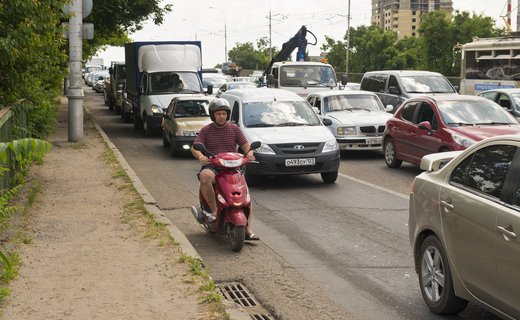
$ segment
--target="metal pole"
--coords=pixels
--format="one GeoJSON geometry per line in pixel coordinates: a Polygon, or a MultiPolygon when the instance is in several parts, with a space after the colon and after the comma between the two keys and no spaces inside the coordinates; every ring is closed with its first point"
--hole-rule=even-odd
{"type": "Polygon", "coordinates": [[[71,4],[71,13],[72,15],[69,21],[69,51],[70,77],[68,95],[68,141],[73,142],[79,142],[83,137],[83,105],[84,93],[82,88],[81,79],[82,49],[82,0],[73,0],[71,4]]]}
{"type": "Polygon", "coordinates": [[[346,55],[346,67],[345,71],[347,76],[348,76],[349,66],[349,57],[350,39],[350,0],[348,0],[347,22],[347,36],[346,55]]]}
{"type": "Polygon", "coordinates": [[[225,59],[226,63],[228,61],[227,54],[228,50],[227,49],[227,22],[225,11],[224,13],[225,24],[224,26],[225,42],[225,59]]]}
{"type": "Polygon", "coordinates": [[[222,12],[224,16],[224,27],[225,45],[225,62],[227,62],[228,61],[227,56],[227,25],[226,12],[221,9],[216,7],[210,6],[209,9],[214,9],[222,12]]]}

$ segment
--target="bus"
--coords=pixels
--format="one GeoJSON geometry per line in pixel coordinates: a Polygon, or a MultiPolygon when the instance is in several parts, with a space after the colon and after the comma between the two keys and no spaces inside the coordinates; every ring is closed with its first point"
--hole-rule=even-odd
{"type": "Polygon", "coordinates": [[[485,90],[501,88],[511,88],[520,87],[520,36],[511,36],[491,38],[479,38],[475,37],[472,42],[462,45],[461,48],[462,57],[461,62],[461,71],[460,94],[467,94],[474,95],[485,90]]]}

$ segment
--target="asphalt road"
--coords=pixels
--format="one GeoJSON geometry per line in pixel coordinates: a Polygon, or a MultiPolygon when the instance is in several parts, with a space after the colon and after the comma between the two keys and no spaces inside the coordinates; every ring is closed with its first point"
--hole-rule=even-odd
{"type": "MultiPolygon", "coordinates": [[[[261,236],[261,242],[249,242],[240,253],[230,252],[226,238],[208,234],[195,222],[188,209],[197,203],[198,185],[195,175],[198,171],[198,163],[189,155],[173,159],[159,137],[145,137],[143,133],[134,131],[132,124],[126,124],[104,106],[102,96],[93,92],[90,88],[85,88],[85,103],[93,116],[114,143],[157,201],[159,208],[183,231],[202,257],[205,265],[216,283],[237,283],[243,284],[274,319],[442,319],[428,311],[422,299],[413,265],[408,237],[408,189],[419,169],[405,164],[400,170],[387,169],[380,152],[345,153],[342,157],[340,176],[335,184],[324,185],[319,175],[259,179],[249,186],[254,204],[254,231],[261,236]]],[[[449,319],[497,319],[478,307],[471,305],[466,311],[449,319]]]]}

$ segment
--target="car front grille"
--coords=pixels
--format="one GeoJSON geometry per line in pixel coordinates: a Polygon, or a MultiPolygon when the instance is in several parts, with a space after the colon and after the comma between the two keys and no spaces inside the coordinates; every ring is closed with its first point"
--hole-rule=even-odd
{"type": "Polygon", "coordinates": [[[270,146],[273,148],[276,154],[283,155],[289,155],[300,156],[313,155],[321,152],[322,148],[322,143],[288,143],[284,144],[275,144],[270,146]]]}
{"type": "Polygon", "coordinates": [[[380,125],[378,126],[361,126],[359,127],[359,131],[363,134],[367,135],[368,136],[379,136],[383,133],[385,129],[385,125],[380,125]]]}

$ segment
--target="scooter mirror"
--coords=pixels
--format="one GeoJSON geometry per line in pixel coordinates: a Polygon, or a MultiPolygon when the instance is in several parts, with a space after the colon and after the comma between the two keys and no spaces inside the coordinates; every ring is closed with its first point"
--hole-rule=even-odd
{"type": "Polygon", "coordinates": [[[200,143],[194,143],[193,146],[194,149],[198,151],[202,152],[206,151],[206,149],[204,145],[200,143]]]}
{"type": "Polygon", "coordinates": [[[250,146],[250,150],[258,149],[261,146],[261,142],[259,141],[256,141],[252,142],[250,146]]]}

